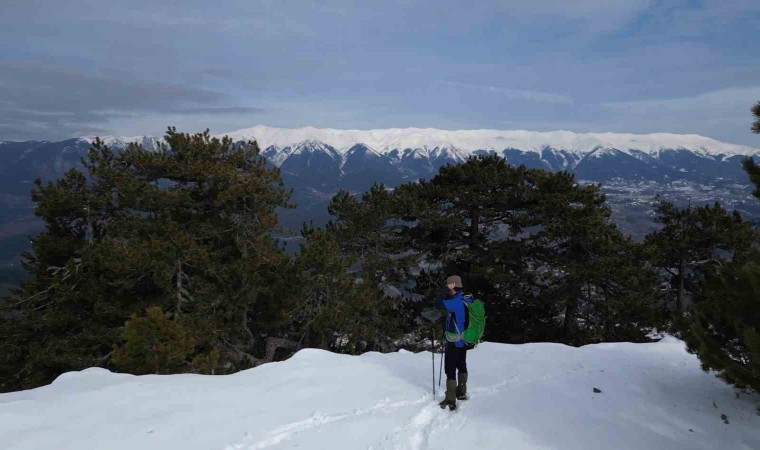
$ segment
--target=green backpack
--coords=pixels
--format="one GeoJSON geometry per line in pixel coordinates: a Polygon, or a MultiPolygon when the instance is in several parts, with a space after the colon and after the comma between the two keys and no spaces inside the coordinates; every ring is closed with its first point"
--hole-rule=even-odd
{"type": "Polygon", "coordinates": [[[469,322],[467,327],[462,334],[462,339],[469,348],[475,348],[482,340],[485,328],[485,311],[484,304],[480,299],[476,299],[471,303],[464,302],[469,316],[469,322]]]}

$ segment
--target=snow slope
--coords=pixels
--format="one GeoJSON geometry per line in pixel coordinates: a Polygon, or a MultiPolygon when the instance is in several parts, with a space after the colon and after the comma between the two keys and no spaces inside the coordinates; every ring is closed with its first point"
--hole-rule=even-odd
{"type": "MultiPolygon", "coordinates": [[[[580,155],[586,155],[598,149],[617,149],[627,154],[634,149],[656,157],[662,150],[686,149],[703,156],[716,156],[755,155],[760,154],[760,149],[718,141],[704,136],[666,133],[641,134],[619,133],[577,133],[569,131],[538,132],[519,130],[444,130],[429,128],[400,128],[365,130],[346,130],[308,127],[298,128],[280,128],[258,125],[253,127],[216,135],[220,137],[227,135],[237,141],[257,140],[262,150],[272,146],[279,149],[290,147],[294,149],[305,143],[316,142],[331,146],[342,155],[357,144],[364,144],[374,152],[386,154],[395,150],[418,149],[454,148],[465,156],[477,150],[492,150],[498,152],[511,148],[529,152],[540,152],[547,147],[580,155]]],[[[120,137],[116,136],[101,136],[106,144],[120,148],[131,142],[139,142],[151,150],[162,139],[148,136],[120,137]]],[[[95,140],[93,135],[78,138],[89,143],[95,140]]]]}
{"type": "Polygon", "coordinates": [[[276,128],[261,125],[224,134],[236,140],[257,140],[261,148],[293,146],[304,141],[315,140],[328,144],[343,153],[357,143],[362,143],[379,152],[386,153],[396,149],[416,148],[455,147],[471,153],[476,150],[494,150],[498,152],[508,148],[537,152],[547,147],[579,154],[587,154],[600,147],[618,149],[625,152],[634,149],[653,155],[664,149],[687,149],[705,155],[752,155],[760,153],[760,149],[722,142],[703,136],[660,133],[642,135],[623,133],[576,133],[568,131],[537,132],[518,130],[450,130],[410,128],[401,128],[366,130],[321,129],[312,127],[296,128],[276,128]]]}
{"type": "MultiPolygon", "coordinates": [[[[126,148],[131,143],[137,143],[142,145],[145,149],[152,150],[157,150],[159,142],[163,142],[163,138],[158,138],[150,136],[139,136],[127,137],[107,135],[105,136],[98,136],[106,145],[121,149],[126,148]]],[[[97,136],[83,136],[76,139],[78,139],[88,144],[93,144],[97,136]]]]}
{"type": "Polygon", "coordinates": [[[654,344],[605,344],[574,348],[548,343],[508,345],[486,343],[468,354],[471,398],[453,413],[439,409],[431,397],[431,353],[370,353],[356,357],[304,349],[289,360],[226,376],[175,375],[171,376],[130,376],[95,368],[62,375],[51,385],[28,391],[0,395],[0,448],[7,450],[34,449],[140,449],[215,449],[224,450],[298,448],[315,449],[432,449],[455,448],[502,449],[760,449],[760,418],[754,413],[760,397],[741,394],[700,369],[695,357],[686,353],[682,342],[669,338],[654,344]],[[728,425],[721,420],[721,413],[727,415],[728,425]]]}

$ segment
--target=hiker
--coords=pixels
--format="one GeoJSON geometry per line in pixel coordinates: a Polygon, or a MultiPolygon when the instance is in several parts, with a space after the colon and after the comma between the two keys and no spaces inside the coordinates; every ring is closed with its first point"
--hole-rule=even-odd
{"type": "Polygon", "coordinates": [[[467,321],[468,317],[465,302],[472,303],[472,298],[464,295],[462,282],[460,276],[452,275],[447,278],[446,283],[448,293],[445,297],[441,297],[436,300],[436,306],[447,311],[445,323],[445,334],[447,342],[445,352],[445,371],[447,379],[445,399],[438,404],[443,408],[448,407],[452,410],[456,409],[456,400],[466,400],[466,385],[468,377],[466,362],[466,357],[468,346],[462,339],[462,333],[468,326],[467,321]]]}

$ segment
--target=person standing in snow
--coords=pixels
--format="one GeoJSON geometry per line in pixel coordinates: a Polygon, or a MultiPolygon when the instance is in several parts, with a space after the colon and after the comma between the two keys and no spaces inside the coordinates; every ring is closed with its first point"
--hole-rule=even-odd
{"type": "Polygon", "coordinates": [[[467,314],[465,302],[472,303],[472,298],[464,296],[462,281],[459,276],[454,275],[447,277],[446,284],[449,294],[436,300],[436,306],[441,309],[445,309],[447,313],[445,319],[445,334],[447,342],[445,352],[445,359],[444,363],[447,380],[445,399],[438,404],[443,408],[448,407],[452,410],[456,410],[456,400],[466,400],[466,396],[468,375],[466,362],[466,358],[468,346],[462,339],[461,333],[467,328],[467,314]]]}

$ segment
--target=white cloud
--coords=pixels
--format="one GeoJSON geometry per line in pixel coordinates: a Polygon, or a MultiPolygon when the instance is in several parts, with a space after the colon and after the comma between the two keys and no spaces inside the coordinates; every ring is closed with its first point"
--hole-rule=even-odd
{"type": "Polygon", "coordinates": [[[756,87],[732,87],[700,94],[695,96],[667,99],[645,100],[603,103],[601,106],[608,109],[629,114],[640,115],[685,114],[685,115],[703,117],[707,116],[722,117],[726,114],[737,116],[746,116],[751,105],[760,98],[760,86],[756,87]]]}
{"type": "Polygon", "coordinates": [[[753,87],[733,87],[707,92],[692,96],[675,98],[602,103],[598,116],[594,121],[603,124],[610,124],[610,129],[622,129],[632,132],[641,132],[645,133],[656,132],[693,133],[711,137],[722,141],[747,145],[757,147],[760,142],[755,135],[750,132],[751,120],[750,106],[760,99],[760,86],[753,87]]]}

